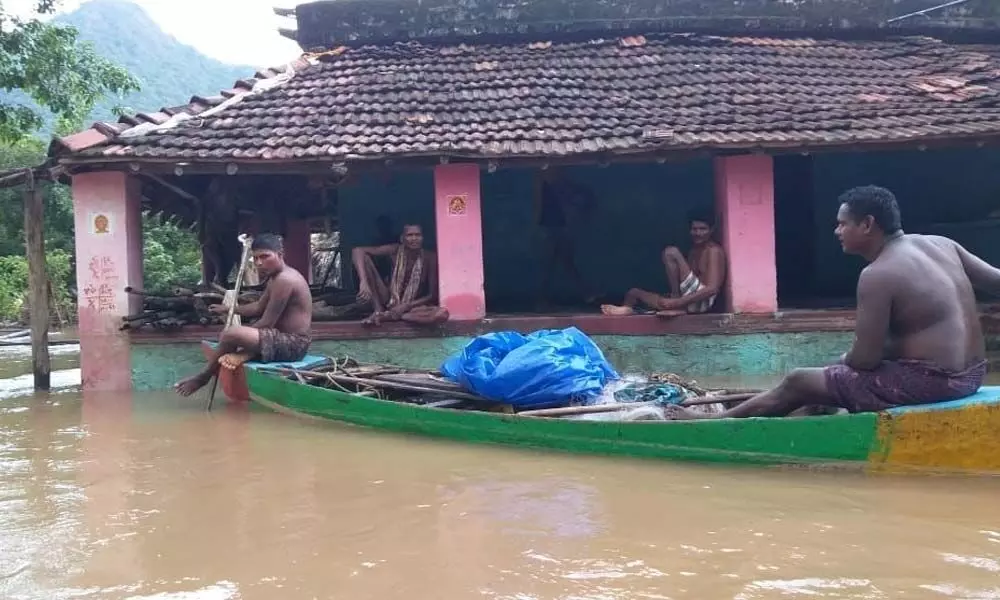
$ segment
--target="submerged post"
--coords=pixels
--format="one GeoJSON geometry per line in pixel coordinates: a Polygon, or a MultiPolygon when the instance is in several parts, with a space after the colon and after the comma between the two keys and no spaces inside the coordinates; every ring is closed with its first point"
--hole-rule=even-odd
{"type": "Polygon", "coordinates": [[[33,178],[30,174],[24,190],[24,208],[26,255],[28,266],[29,303],[33,378],[35,390],[50,390],[51,368],[48,347],[48,330],[50,322],[48,283],[44,243],[44,199],[41,191],[36,185],[33,178]]]}

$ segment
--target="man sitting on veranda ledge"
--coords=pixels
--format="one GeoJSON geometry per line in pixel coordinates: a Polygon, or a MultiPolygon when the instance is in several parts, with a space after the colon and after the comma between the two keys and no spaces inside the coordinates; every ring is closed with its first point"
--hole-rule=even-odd
{"type": "MultiPolygon", "coordinates": [[[[184,379],[175,385],[176,392],[187,397],[208,383],[221,366],[234,370],[252,358],[258,358],[263,362],[293,362],[303,359],[311,343],[312,299],[308,283],[298,271],[284,262],[283,243],[280,236],[266,233],[254,237],[251,247],[254,264],[260,276],[266,280],[264,293],[258,301],[237,306],[235,313],[242,317],[259,318],[251,326],[232,326],[222,332],[218,346],[202,372],[184,379]]],[[[220,304],[209,307],[214,314],[226,315],[229,308],[220,304]]]]}
{"type": "Polygon", "coordinates": [[[819,405],[844,408],[853,413],[882,411],[893,407],[950,401],[970,396],[980,388],[986,373],[985,345],[973,288],[993,293],[1000,293],[1000,272],[950,239],[938,236],[903,234],[897,200],[889,190],[874,186],[854,188],[841,195],[835,232],[845,253],[861,255],[870,264],[861,272],[857,286],[857,319],[854,343],[838,364],[820,368],[796,368],[776,387],[722,413],[708,415],[673,406],[667,409],[667,417],[679,419],[783,416],[806,406],[819,405]]]}
{"type": "Polygon", "coordinates": [[[645,306],[661,317],[674,317],[686,314],[699,314],[708,312],[715,304],[725,279],[726,271],[726,255],[722,247],[713,240],[715,220],[711,210],[698,209],[690,212],[688,218],[691,249],[687,257],[675,246],[665,247],[661,257],[669,287],[669,296],[637,288],[630,289],[624,296],[623,304],[619,306],[607,304],[600,307],[603,313],[610,316],[634,315],[637,307],[645,306]]]}
{"type": "Polygon", "coordinates": [[[357,247],[352,252],[352,261],[360,282],[357,301],[371,304],[372,314],[361,323],[376,326],[386,321],[403,321],[420,325],[433,325],[445,322],[449,317],[448,311],[437,305],[438,283],[436,254],[423,248],[423,233],[420,225],[410,224],[404,226],[400,239],[401,243],[369,247],[357,247]],[[393,265],[389,282],[385,282],[379,274],[373,259],[380,256],[392,257],[393,265]]]}

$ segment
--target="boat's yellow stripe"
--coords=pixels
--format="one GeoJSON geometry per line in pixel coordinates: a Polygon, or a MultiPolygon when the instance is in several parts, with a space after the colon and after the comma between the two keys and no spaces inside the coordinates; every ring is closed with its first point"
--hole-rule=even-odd
{"type": "Polygon", "coordinates": [[[904,470],[915,468],[1000,472],[1000,405],[992,403],[965,406],[955,410],[928,411],[893,414],[882,413],[878,416],[876,438],[869,461],[872,466],[879,469],[904,470]]]}

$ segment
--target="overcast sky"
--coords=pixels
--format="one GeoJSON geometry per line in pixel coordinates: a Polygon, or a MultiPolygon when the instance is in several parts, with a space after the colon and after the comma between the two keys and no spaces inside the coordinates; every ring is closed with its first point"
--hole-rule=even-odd
{"type": "MultiPolygon", "coordinates": [[[[206,55],[228,63],[247,64],[256,67],[271,67],[292,60],[301,53],[297,44],[279,35],[277,31],[279,26],[294,28],[294,19],[282,18],[273,13],[273,6],[292,7],[299,3],[294,0],[131,0],[144,8],[162,29],[184,43],[194,47],[206,55]]],[[[34,0],[1,0],[4,6],[14,11],[22,11],[31,6],[34,0]]],[[[61,10],[70,10],[89,0],[62,0],[61,10]]]]}

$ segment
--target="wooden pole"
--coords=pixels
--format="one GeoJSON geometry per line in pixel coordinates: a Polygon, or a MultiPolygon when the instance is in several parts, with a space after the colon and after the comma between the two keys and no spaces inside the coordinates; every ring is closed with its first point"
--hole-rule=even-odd
{"type": "MultiPolygon", "coordinates": [[[[240,234],[239,239],[243,246],[240,265],[234,287],[232,298],[232,304],[230,305],[227,317],[223,327],[223,331],[229,328],[234,319],[235,313],[239,298],[239,293],[247,263],[250,257],[252,242],[252,238],[245,234],[240,234]]],[[[215,377],[214,377],[208,401],[206,406],[206,410],[211,411],[219,379],[218,371],[215,377]]],[[[228,289],[224,292],[228,295],[228,289]]],[[[221,342],[221,332],[220,334],[220,344],[221,342]]]]}
{"type": "Polygon", "coordinates": [[[30,175],[24,191],[24,209],[26,252],[28,268],[30,323],[32,350],[32,366],[35,390],[49,390],[51,381],[51,367],[48,349],[48,331],[50,323],[49,301],[44,242],[44,201],[42,193],[36,186],[30,175]]]}

